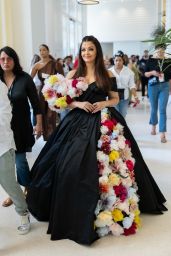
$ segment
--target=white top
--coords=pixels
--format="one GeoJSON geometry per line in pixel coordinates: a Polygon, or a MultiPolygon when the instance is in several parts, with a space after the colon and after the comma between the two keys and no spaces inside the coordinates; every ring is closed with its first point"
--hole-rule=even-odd
{"type": "Polygon", "coordinates": [[[114,65],[113,67],[109,69],[114,75],[116,77],[117,87],[119,89],[125,89],[124,92],[124,98],[125,100],[129,98],[129,90],[133,88],[136,88],[134,77],[134,75],[133,71],[129,68],[125,66],[123,66],[123,67],[119,74],[118,74],[114,68],[114,65]]]}
{"type": "Polygon", "coordinates": [[[10,149],[16,149],[15,146],[14,138],[13,137],[13,133],[11,129],[11,117],[12,119],[11,107],[10,102],[7,95],[8,91],[7,87],[1,80],[0,83],[0,157],[10,149]]]}

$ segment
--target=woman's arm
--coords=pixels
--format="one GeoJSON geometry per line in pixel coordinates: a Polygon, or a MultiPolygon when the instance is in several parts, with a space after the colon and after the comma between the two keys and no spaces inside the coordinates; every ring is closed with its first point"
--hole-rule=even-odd
{"type": "Polygon", "coordinates": [[[145,72],[144,75],[148,78],[152,76],[154,76],[158,77],[159,76],[159,72],[158,72],[154,70],[153,71],[145,72]]]}
{"type": "Polygon", "coordinates": [[[119,97],[118,92],[116,92],[110,91],[109,94],[109,99],[105,101],[103,101],[97,102],[93,104],[94,108],[93,112],[91,113],[95,113],[102,110],[103,109],[107,107],[112,107],[118,104],[119,102],[119,97]]]}
{"type": "Polygon", "coordinates": [[[41,136],[43,131],[42,124],[42,115],[41,114],[37,114],[36,117],[36,126],[34,126],[34,132],[36,136],[36,140],[37,139],[41,136]]]}
{"type": "Polygon", "coordinates": [[[34,132],[36,135],[36,139],[37,139],[41,136],[42,132],[42,116],[40,106],[39,100],[35,85],[31,77],[27,74],[25,77],[27,84],[27,95],[31,104],[32,108],[33,108],[33,112],[36,117],[36,126],[34,128],[34,132]]]}
{"type": "Polygon", "coordinates": [[[31,77],[34,78],[38,70],[38,63],[36,63],[33,67],[30,72],[31,77]]]}

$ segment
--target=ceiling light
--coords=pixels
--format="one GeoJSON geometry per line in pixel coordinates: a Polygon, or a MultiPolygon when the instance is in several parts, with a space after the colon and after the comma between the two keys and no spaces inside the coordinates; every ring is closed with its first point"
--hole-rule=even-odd
{"type": "Polygon", "coordinates": [[[77,0],[77,3],[85,5],[92,5],[99,4],[99,0],[77,0]]]}

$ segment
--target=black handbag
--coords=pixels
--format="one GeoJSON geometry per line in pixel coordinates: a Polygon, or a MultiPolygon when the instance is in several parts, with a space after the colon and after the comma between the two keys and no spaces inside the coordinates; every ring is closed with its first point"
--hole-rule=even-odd
{"type": "Polygon", "coordinates": [[[118,89],[119,98],[120,100],[124,100],[124,90],[126,89],[118,89]]]}

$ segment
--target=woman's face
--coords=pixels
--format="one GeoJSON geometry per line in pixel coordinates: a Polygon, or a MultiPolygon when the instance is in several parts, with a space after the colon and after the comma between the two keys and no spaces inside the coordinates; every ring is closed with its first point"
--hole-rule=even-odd
{"type": "Polygon", "coordinates": [[[124,62],[122,58],[123,57],[116,56],[114,60],[115,67],[118,68],[122,68],[124,64],[124,62]]]}
{"type": "Polygon", "coordinates": [[[49,56],[49,51],[46,47],[42,46],[41,45],[39,49],[40,55],[43,59],[44,58],[49,56]]]}
{"type": "Polygon", "coordinates": [[[4,72],[8,71],[12,71],[15,65],[13,58],[12,58],[6,54],[6,53],[2,51],[0,55],[0,64],[3,71],[4,69],[4,72]]]}
{"type": "Polygon", "coordinates": [[[165,54],[165,49],[163,48],[158,48],[158,50],[157,48],[155,52],[157,57],[159,58],[163,58],[165,54]]]}
{"type": "Polygon", "coordinates": [[[62,66],[64,63],[63,59],[59,59],[58,61],[62,66]]]}
{"type": "Polygon", "coordinates": [[[82,59],[83,59],[85,63],[94,63],[96,58],[97,53],[96,46],[90,41],[86,41],[88,42],[83,42],[81,48],[81,53],[82,59]]]}

